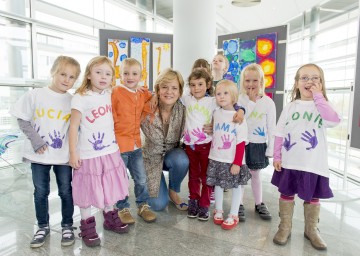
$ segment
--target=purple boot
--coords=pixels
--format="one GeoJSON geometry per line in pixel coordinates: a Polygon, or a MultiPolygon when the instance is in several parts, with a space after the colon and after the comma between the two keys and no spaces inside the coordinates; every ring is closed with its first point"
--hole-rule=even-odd
{"type": "Polygon", "coordinates": [[[96,232],[96,224],[94,216],[91,217],[85,220],[81,220],[80,225],[81,223],[80,228],[81,232],[79,233],[79,237],[81,237],[87,247],[92,247],[100,245],[101,240],[96,232]]]}
{"type": "Polygon", "coordinates": [[[104,212],[103,213],[104,219],[104,223],[103,225],[105,230],[110,230],[117,233],[128,233],[129,231],[129,229],[128,224],[123,224],[118,216],[118,211],[116,210],[112,210],[114,211],[104,212]]]}

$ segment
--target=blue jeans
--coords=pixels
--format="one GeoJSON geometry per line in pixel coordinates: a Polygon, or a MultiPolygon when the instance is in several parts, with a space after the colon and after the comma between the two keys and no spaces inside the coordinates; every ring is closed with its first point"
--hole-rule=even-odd
{"type": "MultiPolygon", "coordinates": [[[[145,203],[147,204],[149,199],[149,195],[147,186],[146,175],[144,166],[143,162],[142,149],[136,149],[136,150],[123,153],[120,153],[126,167],[128,168],[135,185],[134,189],[136,200],[137,207],[142,204],[145,203]]],[[[128,201],[128,197],[124,198],[126,199],[120,200],[116,203],[116,207],[121,210],[121,209],[131,207],[128,201]]]]}
{"type": "Polygon", "coordinates": [[[58,188],[58,194],[61,199],[61,208],[62,216],[61,227],[73,226],[73,217],[74,209],[72,193],[72,188],[71,184],[72,180],[72,167],[65,165],[47,165],[32,163],[31,166],[32,172],[32,176],[34,187],[34,199],[36,215],[37,220],[39,228],[49,226],[49,207],[48,198],[50,191],[50,170],[52,166],[54,171],[58,188]]]}
{"type": "MultiPolygon", "coordinates": [[[[163,167],[163,171],[164,170],[169,172],[169,189],[170,189],[176,192],[180,192],[181,183],[188,172],[189,162],[188,156],[186,154],[182,149],[178,148],[174,148],[167,152],[164,157],[163,167]]],[[[158,197],[149,199],[149,204],[153,210],[158,211],[165,209],[169,201],[168,190],[165,179],[164,174],[162,173],[159,192],[158,197]]]]}

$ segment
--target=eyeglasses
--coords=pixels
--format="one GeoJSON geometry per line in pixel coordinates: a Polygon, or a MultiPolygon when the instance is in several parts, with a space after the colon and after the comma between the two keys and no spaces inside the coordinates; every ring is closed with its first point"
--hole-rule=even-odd
{"type": "Polygon", "coordinates": [[[310,78],[311,77],[309,77],[303,76],[305,77],[301,77],[298,79],[302,82],[308,82],[310,80],[313,82],[318,82],[320,81],[320,77],[315,76],[310,78]]]}

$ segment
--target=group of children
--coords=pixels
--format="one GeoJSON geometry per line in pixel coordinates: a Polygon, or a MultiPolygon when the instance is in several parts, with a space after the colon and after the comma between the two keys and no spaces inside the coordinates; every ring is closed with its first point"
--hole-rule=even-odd
{"type": "MultiPolygon", "coordinates": [[[[275,104],[265,93],[265,80],[263,71],[258,64],[250,64],[242,70],[240,82],[240,95],[234,83],[221,77],[226,72],[228,63],[226,57],[219,54],[214,57],[211,70],[204,60],[195,62],[193,70],[188,79],[189,91],[180,98],[186,109],[186,119],[183,139],[189,160],[189,194],[188,217],[205,221],[209,219],[210,197],[213,190],[215,195],[215,208],[212,221],[224,229],[232,229],[241,221],[245,221],[245,210],[243,202],[244,187],[250,179],[255,202],[255,210],[262,219],[271,219],[271,215],[263,201],[260,170],[269,165],[269,157],[274,157],[274,172],[272,182],[280,191],[279,207],[281,223],[273,240],[275,244],[285,245],[290,235],[295,193],[304,201],[305,225],[305,235],[316,249],[326,249],[326,244],[321,238],[316,227],[320,208],[319,198],[329,198],[333,196],[329,184],[329,176],[326,151],[326,127],[333,127],[340,122],[339,116],[327,101],[323,70],[313,63],[300,67],[295,77],[291,103],[285,107],[276,126],[275,104]],[[223,218],[223,189],[232,189],[231,209],[227,218],[223,218]]],[[[62,246],[72,245],[75,240],[73,222],[74,205],[79,206],[81,218],[79,235],[87,246],[96,246],[100,244],[100,239],[96,231],[96,220],[91,214],[91,205],[103,210],[104,228],[117,233],[128,233],[128,225],[136,222],[130,212],[127,167],[134,181],[137,213],[145,222],[155,222],[156,215],[148,205],[149,196],[142,156],[140,133],[141,115],[145,106],[157,101],[148,90],[137,86],[141,79],[141,64],[133,58],[124,59],[121,68],[122,85],[113,88],[115,73],[112,63],[107,57],[99,56],[91,59],[86,68],[82,83],[73,96],[67,91],[72,88],[80,73],[80,64],[71,57],[59,56],[55,61],[51,70],[52,81],[49,87],[32,90],[23,96],[11,110],[11,114],[17,118],[19,126],[28,139],[25,149],[24,159],[31,163],[34,192],[35,210],[39,228],[29,246],[34,248],[42,246],[50,232],[49,223],[48,197],[50,190],[50,168],[54,170],[62,207],[62,246]]]]}

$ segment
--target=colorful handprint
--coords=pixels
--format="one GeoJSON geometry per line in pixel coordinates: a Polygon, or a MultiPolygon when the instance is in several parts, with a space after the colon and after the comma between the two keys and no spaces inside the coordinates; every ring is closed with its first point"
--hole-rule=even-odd
{"type": "Polygon", "coordinates": [[[193,142],[196,144],[199,142],[204,141],[206,138],[206,136],[204,132],[199,129],[201,128],[195,128],[197,129],[193,129],[192,134],[193,135],[198,138],[197,141],[193,142]]]}
{"type": "Polygon", "coordinates": [[[225,135],[221,136],[222,141],[223,143],[222,147],[218,147],[219,150],[223,149],[225,150],[230,148],[232,143],[234,140],[233,138],[230,142],[229,139],[230,141],[230,135],[223,134],[225,135]]]}
{"type": "Polygon", "coordinates": [[[284,138],[285,140],[283,144],[284,148],[288,151],[296,144],[298,143],[294,142],[292,145],[291,142],[291,137],[289,132],[288,134],[288,139],[286,138],[284,138]]]}
{"type": "Polygon", "coordinates": [[[99,131],[98,134],[97,139],[94,132],[92,138],[93,136],[94,141],[90,141],[90,139],[87,140],[93,145],[93,149],[97,151],[104,149],[105,147],[109,147],[111,145],[102,145],[105,134],[103,132],[101,135],[99,131]]]}
{"type": "Polygon", "coordinates": [[[315,129],[313,129],[313,131],[314,135],[311,135],[311,133],[307,131],[304,132],[306,133],[302,133],[302,135],[301,139],[304,141],[309,143],[310,145],[310,147],[307,147],[306,150],[314,149],[317,146],[318,142],[315,129]]]}
{"type": "Polygon", "coordinates": [[[254,135],[258,135],[264,137],[265,137],[264,127],[261,129],[259,126],[253,133],[254,135]]]}
{"type": "Polygon", "coordinates": [[[63,140],[65,137],[65,135],[64,134],[61,138],[61,134],[60,131],[58,131],[54,130],[54,134],[52,137],[51,133],[48,133],[49,136],[52,142],[51,144],[47,141],[46,140],[47,145],[48,145],[53,148],[55,149],[59,149],[62,148],[63,140]]]}
{"type": "Polygon", "coordinates": [[[191,138],[188,130],[187,129],[184,133],[184,142],[189,143],[191,142],[191,138]]]}

